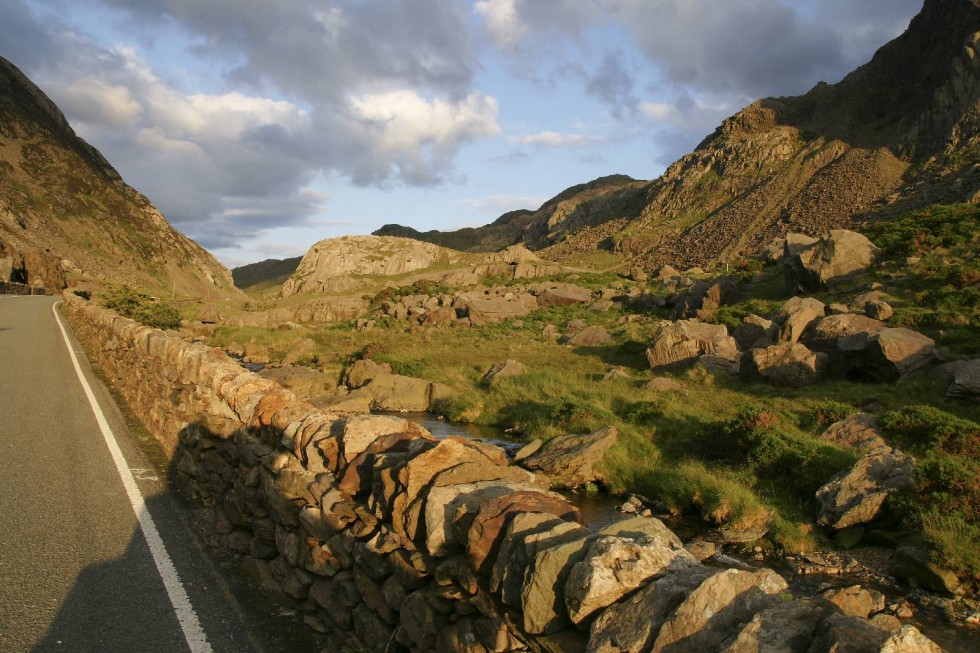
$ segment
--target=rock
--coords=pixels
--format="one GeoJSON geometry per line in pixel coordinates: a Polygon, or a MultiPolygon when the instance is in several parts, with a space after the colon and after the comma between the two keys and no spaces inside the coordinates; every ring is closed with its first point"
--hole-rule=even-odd
{"type": "Polygon", "coordinates": [[[607,344],[613,341],[613,339],[602,326],[589,326],[568,338],[564,343],[573,346],[597,346],[607,344]]]}
{"type": "Polygon", "coordinates": [[[618,440],[618,431],[613,427],[608,427],[589,434],[558,436],[549,441],[537,452],[522,461],[522,465],[529,469],[543,472],[549,476],[561,479],[563,483],[573,487],[604,479],[597,467],[602,461],[605,454],[618,440]]]}
{"type": "Polygon", "coordinates": [[[826,313],[826,305],[814,298],[793,297],[774,313],[772,321],[779,325],[777,336],[777,342],[798,342],[806,329],[819,319],[824,317],[826,313]]]}
{"type": "Polygon", "coordinates": [[[843,337],[838,340],[838,347],[849,355],[853,365],[867,375],[882,381],[895,381],[933,362],[936,354],[934,341],[923,334],[904,328],[885,328],[872,335],[865,332],[843,337]]]}
{"type": "Polygon", "coordinates": [[[886,449],[868,453],[850,468],[837,474],[816,492],[816,497],[821,505],[820,523],[836,530],[869,522],[876,518],[888,494],[911,484],[914,460],[903,453],[886,449]]]}
{"type": "Polygon", "coordinates": [[[808,246],[793,246],[794,253],[790,254],[790,241],[787,235],[786,255],[783,263],[787,289],[790,294],[795,294],[803,290],[815,291],[826,290],[831,286],[871,267],[880,255],[880,250],[862,234],[847,230],[835,229],[815,243],[808,246]]]}
{"type": "Polygon", "coordinates": [[[903,546],[896,550],[890,565],[890,573],[896,577],[902,579],[911,585],[930,591],[954,594],[959,587],[959,581],[954,573],[941,567],[934,562],[927,551],[913,546],[903,546]]]}
{"type": "Polygon", "coordinates": [[[284,366],[286,367],[264,368],[258,372],[261,377],[275,382],[294,393],[299,400],[314,403],[347,391],[342,387],[338,389],[336,382],[336,375],[331,375],[305,367],[284,366]]]}
{"type": "Polygon", "coordinates": [[[428,325],[443,324],[448,324],[457,320],[457,313],[455,308],[447,307],[442,307],[429,310],[419,318],[420,323],[428,325]]]}
{"type": "Polygon", "coordinates": [[[942,649],[924,635],[916,628],[910,625],[905,625],[897,632],[892,634],[881,646],[879,653],[942,653],[942,649]]]}
{"type": "Polygon", "coordinates": [[[683,548],[677,536],[655,518],[648,518],[647,525],[654,527],[654,534],[638,537],[616,536],[600,536],[592,541],[583,559],[572,566],[565,587],[565,599],[570,619],[576,624],[586,620],[598,610],[606,607],[655,577],[682,569],[699,565],[698,560],[683,548]]]}
{"type": "Polygon", "coordinates": [[[675,379],[668,377],[655,377],[646,383],[642,388],[655,392],[662,393],[683,391],[685,387],[683,383],[675,379]]]}
{"type": "Polygon", "coordinates": [[[846,614],[866,619],[871,615],[882,611],[885,607],[885,596],[877,591],[864,589],[860,585],[848,586],[850,587],[829,589],[821,593],[822,597],[835,605],[846,614]]]}
{"type": "Polygon", "coordinates": [[[560,337],[560,334],[557,328],[554,324],[548,324],[542,329],[541,333],[542,337],[550,339],[556,339],[560,337]]]}
{"type": "Polygon", "coordinates": [[[600,299],[589,306],[589,311],[600,312],[605,312],[610,310],[615,307],[615,303],[609,299],[600,299]]]}
{"type": "Polygon", "coordinates": [[[482,377],[481,381],[488,384],[492,384],[495,379],[513,376],[518,376],[527,372],[527,367],[518,361],[509,359],[503,362],[493,365],[482,377]]]}
{"type": "MultiPolygon", "coordinates": [[[[425,541],[425,549],[430,555],[438,557],[447,557],[460,551],[467,540],[460,542],[455,538],[455,527],[458,518],[464,515],[473,516],[481,505],[517,491],[525,491],[533,489],[530,484],[533,480],[533,475],[516,467],[498,467],[496,474],[484,474],[489,476],[500,475],[501,479],[449,485],[439,485],[437,476],[428,492],[424,505],[425,541]]],[[[486,470],[490,466],[483,466],[486,470]]]]}
{"type": "Polygon", "coordinates": [[[473,326],[498,323],[517,317],[521,317],[530,313],[532,309],[521,301],[510,301],[499,298],[491,299],[475,299],[467,302],[469,323],[473,326]]]}
{"type": "Polygon", "coordinates": [[[839,352],[838,340],[843,337],[863,333],[867,333],[870,337],[888,326],[881,322],[862,315],[846,313],[845,314],[831,315],[819,320],[804,333],[800,341],[814,351],[839,352]]]}
{"type": "Polygon", "coordinates": [[[786,238],[774,237],[771,241],[760,250],[756,256],[757,259],[767,264],[775,264],[782,260],[786,242],[786,238]]]}
{"type": "Polygon", "coordinates": [[[870,619],[871,624],[880,630],[890,633],[898,633],[902,628],[902,623],[896,616],[889,614],[882,613],[873,616],[870,619]]]}
{"type": "Polygon", "coordinates": [[[980,399],[980,359],[974,359],[957,366],[952,375],[952,381],[947,391],[947,397],[970,399],[976,400],[980,399]]]}
{"type": "Polygon", "coordinates": [[[795,600],[794,601],[771,607],[761,611],[739,630],[737,636],[720,649],[721,653],[808,653],[815,636],[816,630],[821,621],[834,612],[833,606],[821,599],[795,600]]]}
{"type": "MultiPolygon", "coordinates": [[[[205,324],[216,324],[222,322],[222,316],[217,306],[211,305],[206,305],[197,313],[197,320],[205,324]]],[[[0,280],[3,280],[3,274],[0,272],[0,280]]]]}
{"type": "Polygon", "coordinates": [[[344,458],[347,463],[352,462],[357,456],[368,448],[372,442],[384,435],[403,433],[416,433],[431,440],[432,438],[428,431],[419,425],[402,418],[382,415],[366,415],[352,417],[345,422],[342,439],[344,458]]]}
{"type": "Polygon", "coordinates": [[[620,367],[610,369],[603,377],[602,382],[611,382],[621,380],[631,380],[629,373],[624,369],[620,367]]]}
{"type": "Polygon", "coordinates": [[[592,300],[592,295],[591,291],[573,284],[564,283],[548,286],[541,290],[538,295],[538,303],[542,306],[566,306],[580,304],[589,304],[592,300]]]}
{"type": "Polygon", "coordinates": [[[717,550],[717,546],[711,542],[700,538],[691,541],[685,544],[685,549],[696,559],[701,562],[713,556],[717,550]]]}
{"type": "Polygon", "coordinates": [[[499,548],[492,567],[490,579],[490,590],[498,593],[503,604],[515,609],[521,605],[520,593],[533,550],[541,540],[578,530],[582,525],[568,522],[549,513],[518,512],[506,524],[503,535],[499,541],[499,548]]]}
{"type": "Polygon", "coordinates": [[[828,366],[828,355],[821,352],[813,352],[804,345],[796,342],[788,342],[752,350],[743,369],[747,376],[758,375],[778,385],[800,387],[812,384],[825,376],[828,366]]]}
{"type": "Polygon", "coordinates": [[[522,447],[515,453],[514,458],[515,463],[523,460],[540,450],[544,443],[541,439],[536,439],[522,447]]]}
{"type": "Polygon", "coordinates": [[[830,425],[821,435],[820,438],[841,447],[866,451],[872,450],[887,446],[877,422],[875,415],[867,413],[856,413],[830,425]]]}
{"type": "Polygon", "coordinates": [[[879,653],[941,653],[941,649],[912,626],[905,626],[897,633],[890,633],[877,627],[865,619],[839,613],[831,615],[820,624],[810,651],[833,651],[860,653],[866,652],[879,653]]]}
{"type": "Polygon", "coordinates": [[[566,331],[569,335],[573,335],[586,328],[588,325],[586,321],[581,319],[574,319],[569,321],[566,325],[566,331]]]}
{"type": "Polygon", "coordinates": [[[864,313],[869,317],[873,319],[883,321],[887,320],[894,315],[894,309],[886,302],[879,300],[877,301],[869,301],[864,306],[864,313]]]}
{"type": "Polygon", "coordinates": [[[737,288],[735,282],[725,276],[713,281],[699,281],[683,292],[674,301],[674,308],[670,318],[677,320],[694,318],[705,319],[720,307],[734,303],[737,298],[737,288]]]}
{"type": "Polygon", "coordinates": [[[306,338],[295,343],[286,354],[283,360],[284,364],[289,365],[293,365],[302,361],[308,361],[312,359],[316,347],[316,343],[312,339],[306,338]]]}
{"type": "Polygon", "coordinates": [[[340,381],[352,389],[360,388],[379,376],[391,374],[391,366],[386,363],[379,363],[370,359],[361,359],[356,361],[349,367],[345,371],[340,381]]]}
{"type": "Polygon", "coordinates": [[[736,341],[738,348],[744,352],[754,348],[766,347],[775,343],[778,330],[772,321],[753,314],[745,317],[741,325],[732,334],[736,341]]]}
{"type": "Polygon", "coordinates": [[[684,320],[675,322],[661,322],[646,352],[647,360],[653,370],[689,367],[695,365],[704,355],[714,355],[726,360],[737,360],[739,356],[734,338],[730,337],[725,326],[684,320]]]}

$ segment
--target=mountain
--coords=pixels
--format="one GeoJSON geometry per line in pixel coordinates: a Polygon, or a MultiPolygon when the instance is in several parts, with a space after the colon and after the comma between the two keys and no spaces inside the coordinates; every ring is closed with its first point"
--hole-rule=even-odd
{"type": "Polygon", "coordinates": [[[0,279],[41,285],[53,290],[64,287],[65,275],[74,282],[85,284],[126,283],[152,291],[174,295],[232,299],[241,298],[228,270],[196,243],[174,230],[147,198],[124,183],[119,174],[96,149],[77,136],[58,107],[14,65],[0,57],[0,253],[0,279]]]}
{"type": "MultiPolygon", "coordinates": [[[[601,247],[637,265],[710,266],[749,257],[773,238],[790,231],[817,234],[830,228],[853,227],[869,221],[891,217],[935,203],[980,201],[980,65],[980,0],[928,0],[902,36],[882,47],[869,62],[834,85],[820,83],[804,96],[761,99],[726,120],[693,151],[669,167],[661,177],[646,183],[615,176],[571,188],[521,220],[525,224],[512,242],[522,242],[545,258],[560,262],[601,247]]],[[[437,235],[449,244],[459,231],[437,235]]],[[[431,234],[402,233],[432,242],[431,234]]],[[[492,225],[471,231],[487,232],[492,225]]]]}
{"type": "Polygon", "coordinates": [[[293,272],[297,269],[302,257],[295,257],[286,259],[270,259],[234,268],[231,271],[235,286],[241,289],[251,288],[260,284],[279,285],[286,281],[293,272]]]}

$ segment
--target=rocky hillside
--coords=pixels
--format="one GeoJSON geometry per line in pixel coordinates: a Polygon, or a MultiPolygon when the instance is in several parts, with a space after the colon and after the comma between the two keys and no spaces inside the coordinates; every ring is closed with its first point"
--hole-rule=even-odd
{"type": "Polygon", "coordinates": [[[269,259],[259,262],[238,267],[231,270],[232,276],[236,287],[243,289],[251,288],[260,284],[266,284],[279,285],[286,281],[297,268],[303,257],[295,257],[286,259],[269,259]]]}
{"type": "Polygon", "coordinates": [[[463,256],[457,252],[434,245],[406,238],[370,236],[345,236],[338,238],[326,239],[317,243],[305,254],[296,270],[283,285],[282,296],[327,292],[342,292],[356,288],[363,284],[363,277],[379,276],[392,277],[430,268],[442,264],[453,264],[463,256]]]}
{"type": "Polygon", "coordinates": [[[76,135],[57,106],[10,62],[0,58],[0,251],[0,273],[7,272],[0,281],[13,281],[57,289],[65,285],[64,273],[75,280],[99,283],[125,283],[183,295],[235,298],[241,294],[233,286],[230,273],[204,249],[172,228],[148,199],[124,183],[119,174],[97,150],[76,135]]]}
{"type": "MultiPolygon", "coordinates": [[[[980,189],[980,93],[980,8],[978,0],[928,0],[905,34],[880,49],[870,62],[834,85],[821,83],[804,96],[760,100],[728,119],[693,151],[672,165],[659,179],[646,183],[616,175],[569,189],[520,222],[527,222],[515,239],[556,262],[602,247],[647,268],[666,263],[682,268],[735,262],[760,250],[766,243],[791,231],[817,235],[831,228],[847,228],[936,203],[975,202],[980,189]]],[[[449,243],[458,232],[437,235],[449,243]]],[[[427,241],[434,236],[404,233],[427,241]]]]}

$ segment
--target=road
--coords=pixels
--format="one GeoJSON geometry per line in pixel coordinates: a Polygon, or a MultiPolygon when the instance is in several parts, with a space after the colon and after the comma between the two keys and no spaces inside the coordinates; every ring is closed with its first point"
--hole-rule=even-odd
{"type": "Polygon", "coordinates": [[[81,348],[68,333],[72,349],[81,353],[79,367],[112,435],[105,436],[75,367],[53,310],[57,298],[0,296],[0,583],[0,651],[61,651],[138,652],[298,650],[294,645],[254,631],[261,620],[245,614],[229,587],[228,579],[204,553],[186,524],[180,501],[167,491],[165,479],[130,433],[110,394],[92,374],[81,348]],[[147,544],[147,529],[156,526],[164,556],[172,561],[172,571],[147,544]],[[138,491],[135,498],[128,495],[123,477],[132,476],[130,491],[138,491]],[[118,442],[119,463],[114,462],[110,441],[118,442]]]}

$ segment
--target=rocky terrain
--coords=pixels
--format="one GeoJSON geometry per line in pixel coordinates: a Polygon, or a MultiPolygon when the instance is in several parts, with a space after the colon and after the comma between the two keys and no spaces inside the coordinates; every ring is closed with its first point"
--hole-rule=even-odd
{"type": "Polygon", "coordinates": [[[12,281],[59,291],[69,280],[99,284],[127,283],[170,294],[239,300],[244,298],[233,286],[230,273],[204,249],[172,228],[148,199],[127,185],[98,151],[75,135],[62,113],[43,92],[10,63],[0,57],[0,250],[0,283],[12,281]]]}
{"type": "Polygon", "coordinates": [[[269,259],[259,262],[238,267],[231,270],[234,283],[239,289],[245,289],[262,284],[267,284],[281,286],[298,267],[302,257],[295,257],[286,259],[269,259]]]}
{"type": "MultiPolygon", "coordinates": [[[[673,164],[660,178],[646,183],[615,176],[572,188],[520,221],[526,225],[512,238],[558,262],[602,247],[633,263],[650,268],[664,264],[708,267],[738,262],[758,252],[767,242],[792,230],[814,236],[832,228],[847,228],[936,203],[976,201],[980,192],[980,175],[974,165],[980,152],[980,54],[980,8],[974,0],[928,0],[905,34],[880,49],[871,61],[835,85],[821,83],[804,96],[762,99],[727,120],[693,152],[673,164]]],[[[401,234],[452,244],[457,233],[401,234]]]]}

